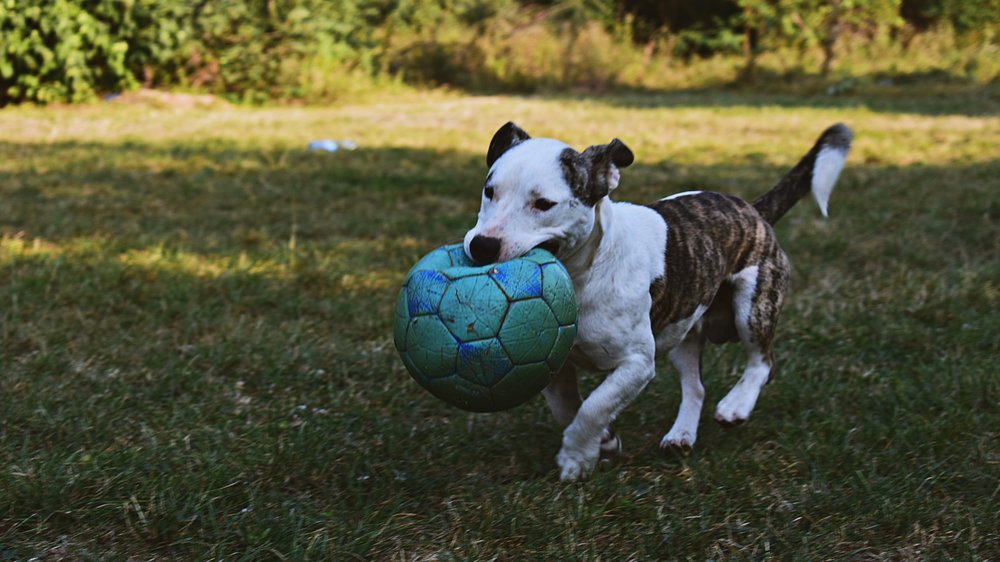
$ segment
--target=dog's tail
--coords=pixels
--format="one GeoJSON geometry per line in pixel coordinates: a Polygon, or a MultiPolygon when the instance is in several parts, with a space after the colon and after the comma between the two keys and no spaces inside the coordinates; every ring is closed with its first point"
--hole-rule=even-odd
{"type": "Polygon", "coordinates": [[[823,215],[827,217],[828,201],[831,193],[844,164],[853,136],[851,130],[843,124],[839,123],[830,127],[822,133],[812,149],[767,193],[752,203],[763,218],[773,225],[779,220],[802,198],[811,191],[823,215]]]}

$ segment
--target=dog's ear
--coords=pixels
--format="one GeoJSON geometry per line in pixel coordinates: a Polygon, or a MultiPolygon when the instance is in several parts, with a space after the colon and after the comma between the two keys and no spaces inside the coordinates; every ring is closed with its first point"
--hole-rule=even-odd
{"type": "Polygon", "coordinates": [[[634,161],[634,156],[631,150],[619,139],[615,138],[609,144],[592,146],[583,151],[582,156],[589,168],[588,172],[588,187],[589,197],[593,204],[608,194],[618,186],[620,178],[619,169],[631,165],[634,161]]]}
{"type": "Polygon", "coordinates": [[[494,163],[501,155],[514,146],[530,138],[526,132],[512,122],[508,122],[496,131],[492,139],[487,154],[487,166],[491,168],[494,163]]]}

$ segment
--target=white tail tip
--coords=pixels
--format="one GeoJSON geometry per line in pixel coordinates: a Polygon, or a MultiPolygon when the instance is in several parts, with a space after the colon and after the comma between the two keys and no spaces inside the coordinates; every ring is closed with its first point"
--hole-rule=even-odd
{"type": "Polygon", "coordinates": [[[828,217],[828,202],[833,189],[846,160],[847,147],[827,145],[822,148],[816,158],[813,168],[811,191],[824,217],[828,217]]]}

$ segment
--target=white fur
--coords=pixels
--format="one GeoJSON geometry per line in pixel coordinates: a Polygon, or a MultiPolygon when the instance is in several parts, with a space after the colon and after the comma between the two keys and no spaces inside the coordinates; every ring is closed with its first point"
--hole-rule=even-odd
{"type": "Polygon", "coordinates": [[[575,418],[565,429],[562,448],[557,458],[563,480],[576,480],[590,472],[598,460],[602,433],[627,404],[631,402],[655,375],[655,345],[649,319],[650,300],[649,285],[664,272],[662,258],[658,259],[654,249],[659,248],[660,256],[665,249],[666,238],[662,219],[651,209],[625,203],[614,203],[605,198],[595,209],[603,234],[601,239],[579,247],[566,249],[563,262],[573,278],[579,309],[578,330],[573,359],[593,370],[610,372],[603,382],[584,400],[575,418]]]}
{"type": "MultiPolygon", "coordinates": [[[[604,381],[585,399],[564,432],[562,448],[557,457],[563,480],[575,480],[591,472],[599,458],[602,434],[621,411],[655,375],[654,360],[656,349],[649,318],[651,303],[649,288],[654,280],[663,275],[666,234],[662,218],[649,207],[613,202],[606,197],[592,208],[578,201],[564,180],[558,158],[567,145],[550,139],[529,139],[509,149],[493,164],[489,183],[494,189],[493,201],[484,197],[477,224],[465,237],[466,250],[475,235],[491,236],[501,240],[500,262],[520,255],[541,243],[556,238],[561,244],[558,256],[571,275],[580,312],[573,360],[597,371],[610,371],[604,381]],[[556,206],[542,213],[531,206],[538,196],[556,202],[556,206]]],[[[547,393],[556,415],[565,418],[567,414],[555,388],[547,393]]],[[[609,172],[609,180],[616,180],[617,168],[609,172]]]]}
{"type": "Polygon", "coordinates": [[[846,160],[847,152],[844,148],[826,146],[822,148],[817,156],[813,169],[811,191],[824,217],[828,216],[828,201],[837,180],[846,160]]]}
{"type": "Polygon", "coordinates": [[[609,192],[617,188],[620,182],[620,171],[618,167],[614,164],[610,164],[607,174],[607,180],[609,192]]]}
{"type": "Polygon", "coordinates": [[[746,268],[730,276],[730,280],[734,286],[734,295],[733,302],[736,327],[742,341],[749,341],[751,337],[749,327],[751,311],[758,273],[758,266],[754,265],[746,268]]]}
{"type": "Polygon", "coordinates": [[[707,307],[703,305],[698,305],[694,313],[689,317],[675,323],[668,325],[655,336],[656,342],[657,353],[660,354],[667,352],[679,345],[691,328],[703,315],[707,311],[707,307]]]}
{"type": "Polygon", "coordinates": [[[750,323],[752,300],[755,292],[759,270],[758,266],[750,266],[734,274],[730,278],[734,286],[733,304],[736,328],[740,338],[748,348],[749,356],[748,363],[740,380],[718,404],[715,415],[716,420],[725,425],[734,425],[746,421],[755,405],[761,389],[769,377],[770,369],[759,349],[751,343],[750,323]]]}
{"type": "Polygon", "coordinates": [[[670,447],[685,450],[691,449],[696,442],[698,425],[705,394],[700,375],[700,361],[703,344],[698,339],[687,339],[670,352],[669,356],[673,364],[680,374],[682,397],[677,417],[672,427],[660,442],[661,449],[670,447]]]}
{"type": "Polygon", "coordinates": [[[682,197],[697,195],[702,193],[702,191],[698,191],[690,191],[680,192],[660,199],[664,201],[676,199],[682,197]]]}
{"type": "Polygon", "coordinates": [[[464,240],[466,252],[471,255],[469,246],[473,237],[480,235],[500,239],[502,243],[498,261],[505,261],[522,255],[540,243],[553,239],[560,240],[564,244],[572,246],[581,242],[580,238],[590,232],[592,218],[574,208],[580,205],[566,184],[558,160],[559,156],[568,146],[560,141],[540,138],[527,140],[511,148],[498,159],[491,168],[490,185],[494,187],[494,198],[490,200],[483,194],[477,225],[467,233],[464,240]],[[532,209],[532,202],[540,197],[557,203],[556,207],[544,212],[532,209]]]}
{"type": "Polygon", "coordinates": [[[770,368],[764,360],[763,356],[759,351],[750,353],[750,358],[742,376],[738,382],[718,404],[715,414],[716,420],[725,425],[733,425],[747,421],[756,403],[761,389],[769,378],[770,368]]]}

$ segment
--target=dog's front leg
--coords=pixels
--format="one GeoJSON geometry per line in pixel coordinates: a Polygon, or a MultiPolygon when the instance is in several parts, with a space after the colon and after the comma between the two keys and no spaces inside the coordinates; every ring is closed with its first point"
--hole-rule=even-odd
{"type": "Polygon", "coordinates": [[[600,456],[602,437],[605,431],[625,406],[629,404],[655,375],[653,342],[649,341],[648,348],[628,354],[597,388],[584,400],[576,416],[564,432],[561,449],[556,459],[561,471],[561,480],[579,480],[593,470],[600,456]]]}
{"type": "MultiPolygon", "coordinates": [[[[579,411],[582,401],[578,388],[576,369],[573,365],[567,362],[542,392],[554,417],[564,430],[571,423],[579,411]]],[[[602,458],[611,459],[622,455],[622,444],[620,439],[609,425],[602,432],[600,451],[602,458]]]]}

